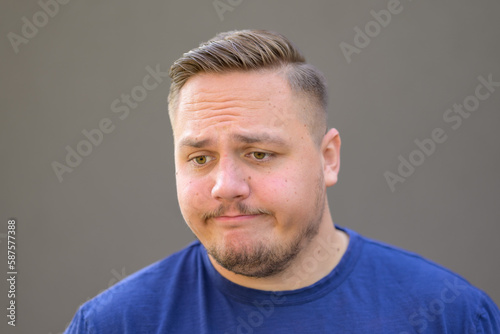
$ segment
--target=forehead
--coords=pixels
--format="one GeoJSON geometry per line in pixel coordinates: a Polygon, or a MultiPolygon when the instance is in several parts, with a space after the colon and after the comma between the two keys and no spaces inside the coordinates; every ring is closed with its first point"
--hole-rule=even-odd
{"type": "Polygon", "coordinates": [[[281,127],[290,121],[297,120],[297,111],[301,109],[302,102],[295,97],[285,79],[275,72],[267,71],[265,72],[233,72],[221,74],[204,73],[196,75],[188,80],[180,92],[174,127],[174,136],[178,137],[181,133],[202,131],[208,128],[220,128],[224,126],[243,125],[247,128],[254,126],[264,126],[269,130],[281,127]]]}
{"type": "Polygon", "coordinates": [[[181,90],[179,96],[179,101],[178,112],[183,112],[196,111],[203,107],[203,103],[221,103],[226,102],[247,103],[249,104],[269,101],[280,102],[284,102],[291,97],[291,92],[287,82],[275,72],[268,71],[262,72],[253,71],[255,72],[232,72],[220,74],[210,73],[204,73],[198,74],[188,80],[181,90]]]}

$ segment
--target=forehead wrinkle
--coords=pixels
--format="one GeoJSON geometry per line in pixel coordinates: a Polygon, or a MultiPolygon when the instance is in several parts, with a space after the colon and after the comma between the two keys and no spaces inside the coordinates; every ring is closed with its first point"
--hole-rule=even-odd
{"type": "Polygon", "coordinates": [[[254,109],[265,108],[268,103],[272,102],[273,98],[271,94],[267,94],[263,97],[261,93],[250,88],[237,88],[235,87],[230,90],[222,89],[210,91],[210,88],[201,90],[193,89],[189,89],[182,94],[182,98],[180,99],[179,110],[182,109],[188,111],[195,111],[203,109],[214,110],[221,110],[228,109],[232,107],[246,109],[254,109]]]}
{"type": "Polygon", "coordinates": [[[247,118],[261,112],[273,114],[282,112],[280,108],[272,107],[269,104],[267,100],[254,101],[242,100],[238,101],[230,100],[232,101],[210,102],[193,102],[187,103],[178,110],[178,116],[179,120],[183,120],[189,122],[195,122],[190,125],[196,127],[204,127],[209,125],[225,123],[247,118]]]}
{"type": "Polygon", "coordinates": [[[180,106],[179,111],[186,111],[193,112],[206,110],[209,111],[227,110],[231,109],[238,110],[253,110],[262,109],[265,107],[265,103],[270,100],[256,99],[237,99],[226,97],[215,99],[194,99],[190,101],[183,101],[180,106]]]}

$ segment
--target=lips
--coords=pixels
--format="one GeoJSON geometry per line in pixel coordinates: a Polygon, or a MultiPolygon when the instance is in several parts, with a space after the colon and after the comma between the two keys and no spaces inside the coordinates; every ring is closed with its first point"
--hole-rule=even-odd
{"type": "Polygon", "coordinates": [[[261,216],[260,214],[255,214],[253,215],[227,215],[215,217],[214,220],[222,222],[236,222],[248,220],[261,216]]]}

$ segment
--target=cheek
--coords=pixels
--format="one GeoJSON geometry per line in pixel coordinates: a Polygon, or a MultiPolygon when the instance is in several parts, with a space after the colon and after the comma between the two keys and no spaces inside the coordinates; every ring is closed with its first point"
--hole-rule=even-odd
{"type": "Polygon", "coordinates": [[[268,204],[270,209],[277,211],[293,207],[295,204],[297,194],[300,190],[300,181],[289,171],[281,173],[273,173],[273,177],[269,175],[261,179],[252,185],[255,190],[262,203],[268,204]]]}
{"type": "Polygon", "coordinates": [[[181,211],[185,214],[195,213],[199,211],[206,211],[206,208],[210,193],[210,189],[208,183],[206,181],[195,179],[191,177],[183,177],[182,175],[178,175],[177,180],[177,192],[181,211]]]}
{"type": "Polygon", "coordinates": [[[272,177],[268,177],[261,183],[266,185],[264,196],[266,196],[268,202],[287,210],[290,212],[298,212],[315,203],[315,198],[318,185],[318,173],[313,166],[305,166],[305,168],[286,169],[272,177]]]}

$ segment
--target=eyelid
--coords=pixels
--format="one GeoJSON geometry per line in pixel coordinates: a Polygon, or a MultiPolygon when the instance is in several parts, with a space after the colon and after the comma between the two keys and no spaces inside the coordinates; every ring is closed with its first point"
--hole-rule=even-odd
{"type": "Polygon", "coordinates": [[[186,153],[186,157],[188,161],[189,161],[201,156],[209,156],[213,158],[214,154],[212,152],[205,150],[199,150],[195,151],[186,153]]]}

